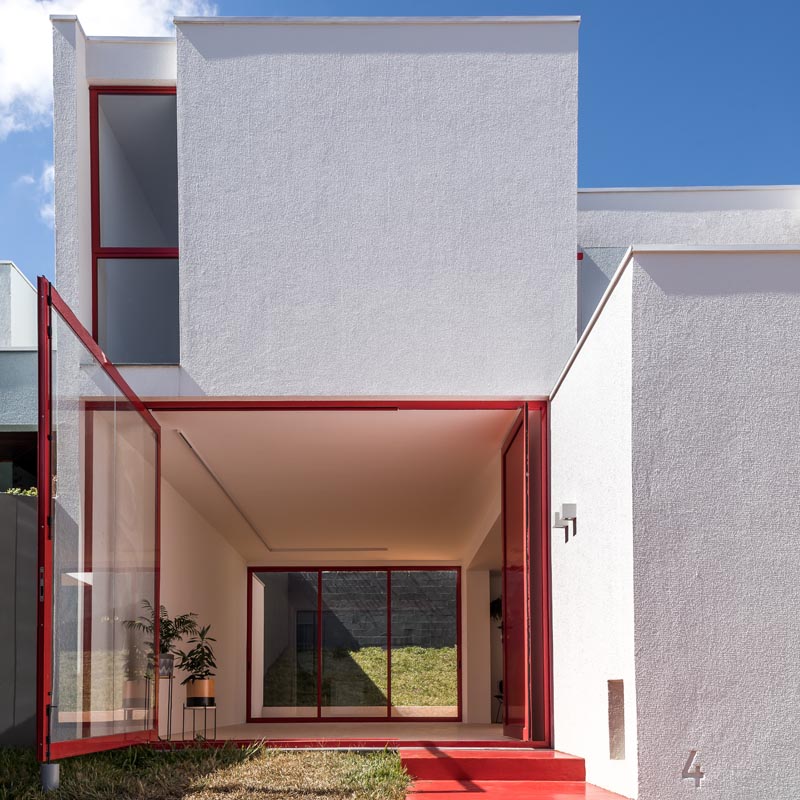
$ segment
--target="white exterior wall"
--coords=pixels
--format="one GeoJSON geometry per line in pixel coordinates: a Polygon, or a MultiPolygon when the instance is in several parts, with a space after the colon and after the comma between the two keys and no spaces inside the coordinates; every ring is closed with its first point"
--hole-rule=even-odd
{"type": "MultiPolygon", "coordinates": [[[[198,613],[198,624],[211,624],[211,635],[217,639],[214,649],[218,666],[216,688],[218,707],[218,726],[244,723],[245,718],[246,686],[246,606],[247,570],[245,561],[231,545],[166,481],[162,481],[161,511],[161,603],[166,606],[171,616],[192,611],[198,613]]],[[[185,688],[179,684],[186,675],[176,670],[173,705],[173,735],[180,738],[182,705],[185,697],[185,688]]],[[[161,735],[166,733],[167,683],[163,680],[160,698],[163,713],[160,722],[161,735]]],[[[179,649],[187,649],[186,644],[178,644],[179,649]]]]}
{"type": "Polygon", "coordinates": [[[639,253],[633,268],[633,496],[637,700],[640,800],[670,800],[695,796],[694,782],[680,777],[690,750],[698,750],[703,772],[702,795],[709,800],[745,800],[795,797],[800,783],[796,736],[800,691],[800,627],[796,616],[800,603],[800,571],[798,481],[800,470],[800,353],[795,332],[800,314],[800,256],[796,253],[639,253]]]}
{"type": "Polygon", "coordinates": [[[787,244],[800,243],[800,186],[766,186],[762,187],[692,187],[668,189],[586,189],[578,191],[578,242],[583,247],[627,247],[634,244],[726,245],[787,244]]]}
{"type": "Polygon", "coordinates": [[[577,22],[374,22],[239,24],[178,22],[178,130],[180,210],[181,364],[189,379],[179,389],[210,395],[542,395],[548,390],[575,342],[575,242],[577,22]]]}
{"type": "Polygon", "coordinates": [[[577,503],[577,534],[565,543],[564,530],[551,528],[554,713],[555,748],[586,758],[587,780],[629,797],[636,797],[637,771],[636,704],[634,646],[631,463],[631,278],[625,273],[551,403],[551,509],[559,511],[562,503],[577,503]],[[626,760],[610,760],[609,741],[608,680],[624,680],[626,760]]]}
{"type": "Polygon", "coordinates": [[[173,39],[144,38],[128,41],[86,37],[76,16],[53,16],[54,70],[55,259],[55,286],[86,328],[91,330],[91,312],[92,292],[89,91],[89,85],[174,85],[176,76],[175,43],[173,39]]]}

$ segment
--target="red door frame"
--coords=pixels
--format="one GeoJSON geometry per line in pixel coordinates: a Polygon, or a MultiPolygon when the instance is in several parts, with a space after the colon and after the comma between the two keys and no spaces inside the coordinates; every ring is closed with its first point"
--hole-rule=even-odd
{"type": "MultiPolygon", "coordinates": [[[[524,414],[527,426],[531,411],[540,413],[539,425],[540,443],[538,457],[535,461],[539,469],[530,469],[532,458],[528,453],[529,470],[541,499],[539,520],[529,520],[529,540],[537,539],[531,545],[540,547],[541,573],[536,576],[540,586],[539,598],[535,605],[537,619],[528,622],[539,626],[541,650],[530,655],[534,658],[540,658],[542,666],[542,705],[539,728],[545,735],[528,742],[532,747],[551,748],[553,743],[552,662],[552,649],[549,502],[549,400],[442,399],[438,400],[414,399],[339,400],[285,399],[250,400],[224,399],[210,400],[183,398],[171,400],[151,400],[146,403],[150,411],[306,411],[479,410],[521,410],[524,414]]],[[[247,713],[250,714],[250,681],[247,677],[247,713]]],[[[251,652],[246,659],[249,670],[251,652]]],[[[530,717],[534,711],[528,707],[530,728],[530,717]]],[[[251,603],[250,588],[248,579],[248,596],[251,603]]]]}
{"type": "Polygon", "coordinates": [[[400,565],[384,566],[318,566],[314,567],[274,566],[249,566],[247,572],[246,712],[246,723],[341,722],[461,722],[463,718],[462,689],[462,625],[461,566],[404,566],[400,565]],[[391,618],[391,577],[393,572],[406,572],[411,571],[440,572],[456,572],[456,584],[457,717],[395,717],[391,716],[391,643],[392,639],[391,618]],[[252,672],[252,578],[256,572],[316,572],[318,576],[317,587],[317,714],[312,717],[254,717],[251,712],[252,704],[251,688],[252,672]],[[322,605],[323,601],[322,582],[322,572],[386,572],[387,628],[387,708],[385,717],[322,717],[322,605]]]}
{"type": "MultiPolygon", "coordinates": [[[[52,636],[53,630],[53,537],[51,448],[53,439],[52,416],[52,366],[53,310],[57,313],[80,342],[92,355],[106,374],[153,431],[156,443],[155,494],[154,598],[156,608],[160,607],[160,520],[161,432],[160,425],[146,406],[130,387],[47,279],[39,276],[38,283],[38,451],[38,594],[37,617],[37,758],[41,761],[110,749],[154,739],[158,732],[158,690],[155,691],[152,728],[148,730],[61,742],[50,742],[51,691],[53,670],[52,636]]],[[[154,643],[159,641],[159,618],[155,616],[154,643]]],[[[158,649],[156,645],[154,671],[158,675],[158,649]]]]}
{"type": "Polygon", "coordinates": [[[100,213],[99,138],[99,95],[176,95],[176,86],[146,86],[116,85],[114,86],[89,86],[90,179],[91,236],[92,258],[92,336],[97,341],[99,334],[98,292],[98,263],[100,259],[179,259],[179,248],[129,247],[104,247],[101,242],[100,213]]]}
{"type": "Polygon", "coordinates": [[[508,434],[501,449],[502,494],[501,501],[503,562],[502,577],[503,595],[504,643],[503,676],[504,714],[503,722],[505,735],[524,740],[528,740],[531,727],[530,723],[532,715],[531,665],[530,572],[530,493],[528,488],[529,452],[528,415],[526,409],[522,409],[508,434]],[[509,718],[510,696],[509,661],[506,650],[510,637],[509,633],[511,626],[508,621],[511,610],[509,606],[508,573],[507,564],[508,560],[507,521],[505,512],[506,493],[509,477],[507,473],[506,456],[519,435],[522,437],[523,501],[522,517],[523,533],[523,579],[524,595],[523,602],[525,610],[522,631],[522,652],[519,657],[523,664],[524,704],[524,713],[518,736],[508,732],[512,726],[517,727],[509,718]]]}

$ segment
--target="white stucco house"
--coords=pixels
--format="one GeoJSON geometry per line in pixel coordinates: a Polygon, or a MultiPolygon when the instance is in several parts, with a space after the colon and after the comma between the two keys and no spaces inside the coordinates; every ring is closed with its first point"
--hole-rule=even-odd
{"type": "Polygon", "coordinates": [[[800,187],[577,189],[578,19],[572,17],[457,19],[175,19],[176,39],[86,37],[76,17],[54,17],[56,279],[40,282],[40,584],[37,748],[41,761],[173,734],[183,726],[184,687],[175,681],[170,717],[165,680],[146,672],[147,694],[135,695],[134,642],[124,624],[148,603],[193,613],[217,635],[213,739],[438,749],[453,760],[462,747],[546,770],[640,800],[687,798],[790,798],[800,781],[793,736],[800,697],[798,599],[800,361],[793,331],[800,316],[800,187]]]}

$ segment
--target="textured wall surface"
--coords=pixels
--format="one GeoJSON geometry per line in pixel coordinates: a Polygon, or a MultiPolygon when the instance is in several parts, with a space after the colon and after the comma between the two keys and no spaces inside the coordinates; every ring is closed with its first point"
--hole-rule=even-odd
{"type": "Polygon", "coordinates": [[[578,193],[578,243],[584,247],[627,247],[631,245],[659,244],[731,245],[800,243],[800,187],[748,187],[712,190],[702,187],[685,190],[624,191],[606,190],[597,191],[585,190],[578,193]]]}
{"type": "Polygon", "coordinates": [[[642,800],[675,800],[696,795],[693,780],[680,777],[691,750],[697,750],[704,775],[700,794],[709,800],[745,800],[796,797],[800,779],[796,737],[800,690],[800,580],[798,477],[800,473],[800,354],[795,333],[800,315],[800,257],[796,254],[715,253],[702,255],[640,253],[633,268],[633,490],[636,663],[640,796],[642,800]]]}
{"type": "Polygon", "coordinates": [[[78,21],[65,19],[53,23],[54,63],[54,101],[53,116],[54,138],[55,268],[55,283],[59,292],[86,327],[91,328],[91,245],[90,202],[89,97],[85,65],[85,37],[78,21]]]}
{"type": "Polygon", "coordinates": [[[636,795],[636,726],[632,567],[631,432],[631,276],[625,273],[551,403],[551,509],[560,510],[561,503],[577,503],[577,533],[566,541],[563,529],[551,529],[554,702],[555,748],[586,758],[587,780],[629,797],[636,795]],[[625,681],[625,760],[610,760],[609,748],[608,680],[625,681]]]}
{"type": "Polygon", "coordinates": [[[37,313],[36,292],[23,274],[13,263],[0,261],[0,348],[23,347],[35,347],[37,343],[36,317],[37,313]]]}
{"type": "Polygon", "coordinates": [[[500,24],[178,25],[178,124],[181,270],[181,364],[201,393],[212,395],[478,395],[541,394],[549,389],[575,342],[575,245],[577,24],[500,24]]]}

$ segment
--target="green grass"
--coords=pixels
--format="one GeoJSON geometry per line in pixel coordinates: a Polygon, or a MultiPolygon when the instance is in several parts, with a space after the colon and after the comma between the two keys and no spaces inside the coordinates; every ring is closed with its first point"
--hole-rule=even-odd
{"type": "MultiPolygon", "coordinates": [[[[457,706],[457,653],[455,647],[427,648],[410,646],[392,649],[392,703],[397,706],[457,706]]],[[[385,705],[387,688],[387,665],[386,650],[378,647],[367,647],[357,650],[327,650],[323,652],[323,705],[385,705]]],[[[308,659],[295,666],[292,653],[285,651],[267,671],[264,684],[264,705],[276,707],[287,706],[316,706],[316,687],[315,666],[309,652],[308,659]]]]}
{"type": "Polygon", "coordinates": [[[45,798],[54,800],[251,800],[403,800],[410,781],[396,752],[387,751],[367,753],[310,751],[276,751],[259,745],[244,749],[228,746],[221,748],[194,747],[182,750],[160,751],[144,746],[67,759],[61,762],[61,789],[44,796],[38,788],[38,765],[31,750],[0,749],[0,800],[29,800],[45,798]]]}

